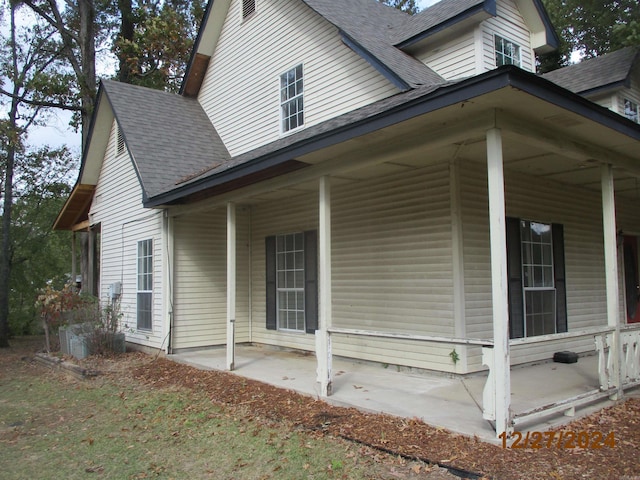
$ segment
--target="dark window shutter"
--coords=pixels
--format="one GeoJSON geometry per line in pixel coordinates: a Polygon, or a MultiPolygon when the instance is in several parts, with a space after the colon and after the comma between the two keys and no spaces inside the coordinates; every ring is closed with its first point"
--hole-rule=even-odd
{"type": "Polygon", "coordinates": [[[523,307],[524,303],[523,294],[522,272],[521,249],[520,222],[518,218],[507,217],[506,222],[507,254],[508,289],[510,338],[522,338],[524,335],[524,316],[523,307]]]}
{"type": "Polygon", "coordinates": [[[305,270],[305,310],[306,332],[314,334],[318,327],[318,293],[317,268],[318,270],[317,262],[318,248],[317,231],[305,231],[304,236],[305,270]]]}
{"type": "Polygon", "coordinates": [[[568,332],[567,316],[566,293],[565,264],[563,224],[552,224],[553,259],[556,294],[556,317],[557,333],[568,332]]]}
{"type": "Polygon", "coordinates": [[[277,327],[277,304],[276,297],[277,293],[276,288],[276,236],[270,236],[265,238],[266,253],[265,251],[266,267],[266,328],[270,330],[275,330],[277,327]]]}

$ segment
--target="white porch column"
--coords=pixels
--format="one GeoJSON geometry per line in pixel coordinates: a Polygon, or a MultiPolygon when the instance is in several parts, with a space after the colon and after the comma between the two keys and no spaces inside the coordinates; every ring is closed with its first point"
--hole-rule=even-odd
{"type": "Polygon", "coordinates": [[[235,328],[236,306],[236,208],[234,203],[230,202],[227,205],[227,348],[226,352],[227,368],[230,371],[234,370],[235,364],[235,328]]]}
{"type": "Polygon", "coordinates": [[[505,198],[501,129],[493,128],[486,133],[489,205],[490,241],[492,282],[493,335],[494,333],[493,362],[494,373],[493,378],[495,396],[495,428],[498,435],[504,432],[510,433],[512,429],[510,410],[510,369],[509,336],[508,284],[507,269],[506,230],[505,198]]]}
{"type": "Polygon", "coordinates": [[[328,330],[332,323],[331,265],[331,201],[330,180],[329,176],[322,176],[319,183],[319,266],[318,270],[319,276],[319,324],[316,333],[316,352],[318,367],[318,380],[321,385],[321,395],[325,397],[331,395],[332,383],[331,371],[332,367],[331,338],[328,330]]]}
{"type": "Polygon", "coordinates": [[[605,269],[607,304],[607,325],[615,328],[612,344],[610,348],[614,350],[610,354],[613,361],[613,372],[608,372],[618,388],[614,399],[622,398],[623,392],[620,366],[622,353],[620,339],[620,318],[619,303],[617,240],[617,232],[615,210],[614,182],[612,165],[603,165],[601,169],[602,198],[605,262],[605,269]]]}
{"type": "Polygon", "coordinates": [[[173,228],[174,218],[169,216],[169,210],[164,211],[162,226],[162,254],[163,260],[162,267],[163,281],[162,285],[163,297],[163,323],[164,335],[166,338],[166,354],[172,353],[172,349],[173,303],[173,277],[174,265],[173,261],[174,255],[174,232],[173,228]]]}

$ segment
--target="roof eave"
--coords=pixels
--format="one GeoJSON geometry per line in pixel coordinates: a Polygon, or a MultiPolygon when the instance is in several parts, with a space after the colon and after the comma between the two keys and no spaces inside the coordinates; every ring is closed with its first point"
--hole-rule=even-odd
{"type": "Polygon", "coordinates": [[[264,169],[273,167],[301,156],[395,124],[449,106],[510,86],[592,119],[622,133],[635,137],[640,141],[640,129],[615,113],[536,75],[512,66],[505,66],[451,85],[442,87],[428,94],[373,116],[303,140],[243,164],[238,165],[222,173],[196,181],[152,197],[145,202],[144,207],[155,207],[176,203],[189,196],[240,178],[264,169]]]}
{"type": "Polygon", "coordinates": [[[372,54],[359,43],[345,32],[340,30],[341,39],[345,44],[371,65],[397,88],[403,92],[411,89],[410,85],[394,71],[391,69],[372,54]]]}
{"type": "Polygon", "coordinates": [[[450,18],[445,21],[396,44],[395,46],[401,49],[409,48],[414,45],[422,41],[454,26],[464,21],[476,19],[478,23],[486,18],[495,17],[497,14],[496,0],[485,0],[482,4],[478,4],[450,18]]]}

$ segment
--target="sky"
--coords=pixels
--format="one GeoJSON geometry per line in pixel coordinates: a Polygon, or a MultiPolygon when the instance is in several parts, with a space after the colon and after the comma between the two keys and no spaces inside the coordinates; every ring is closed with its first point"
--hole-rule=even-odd
{"type": "MultiPolygon", "coordinates": [[[[29,143],[33,145],[49,145],[52,147],[58,147],[66,144],[74,153],[80,151],[81,139],[79,132],[74,132],[69,126],[70,112],[60,112],[58,113],[53,113],[47,123],[47,126],[39,127],[31,130],[29,136],[29,143]]],[[[417,2],[420,9],[424,9],[440,0],[420,0],[417,2]]]]}

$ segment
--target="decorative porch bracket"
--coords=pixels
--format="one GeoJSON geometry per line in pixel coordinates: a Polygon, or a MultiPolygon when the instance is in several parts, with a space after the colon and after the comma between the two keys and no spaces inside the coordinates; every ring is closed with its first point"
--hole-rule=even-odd
{"type": "Polygon", "coordinates": [[[235,367],[235,329],[236,307],[236,209],[234,203],[230,202],[227,205],[227,339],[226,362],[228,371],[233,371],[235,367]]]}
{"type": "Polygon", "coordinates": [[[322,176],[319,183],[319,266],[318,270],[319,276],[319,329],[315,332],[316,340],[317,374],[317,379],[321,387],[321,396],[326,397],[332,394],[332,358],[330,330],[332,324],[331,263],[331,201],[330,180],[328,176],[322,176]]]}
{"type": "Polygon", "coordinates": [[[487,383],[493,390],[493,403],[492,407],[496,432],[498,436],[504,433],[510,435],[513,430],[510,402],[511,391],[510,372],[509,326],[508,291],[506,235],[505,191],[504,184],[502,137],[500,129],[492,128],[486,132],[490,238],[492,290],[493,334],[494,338],[490,373],[492,381],[487,383]]]}

